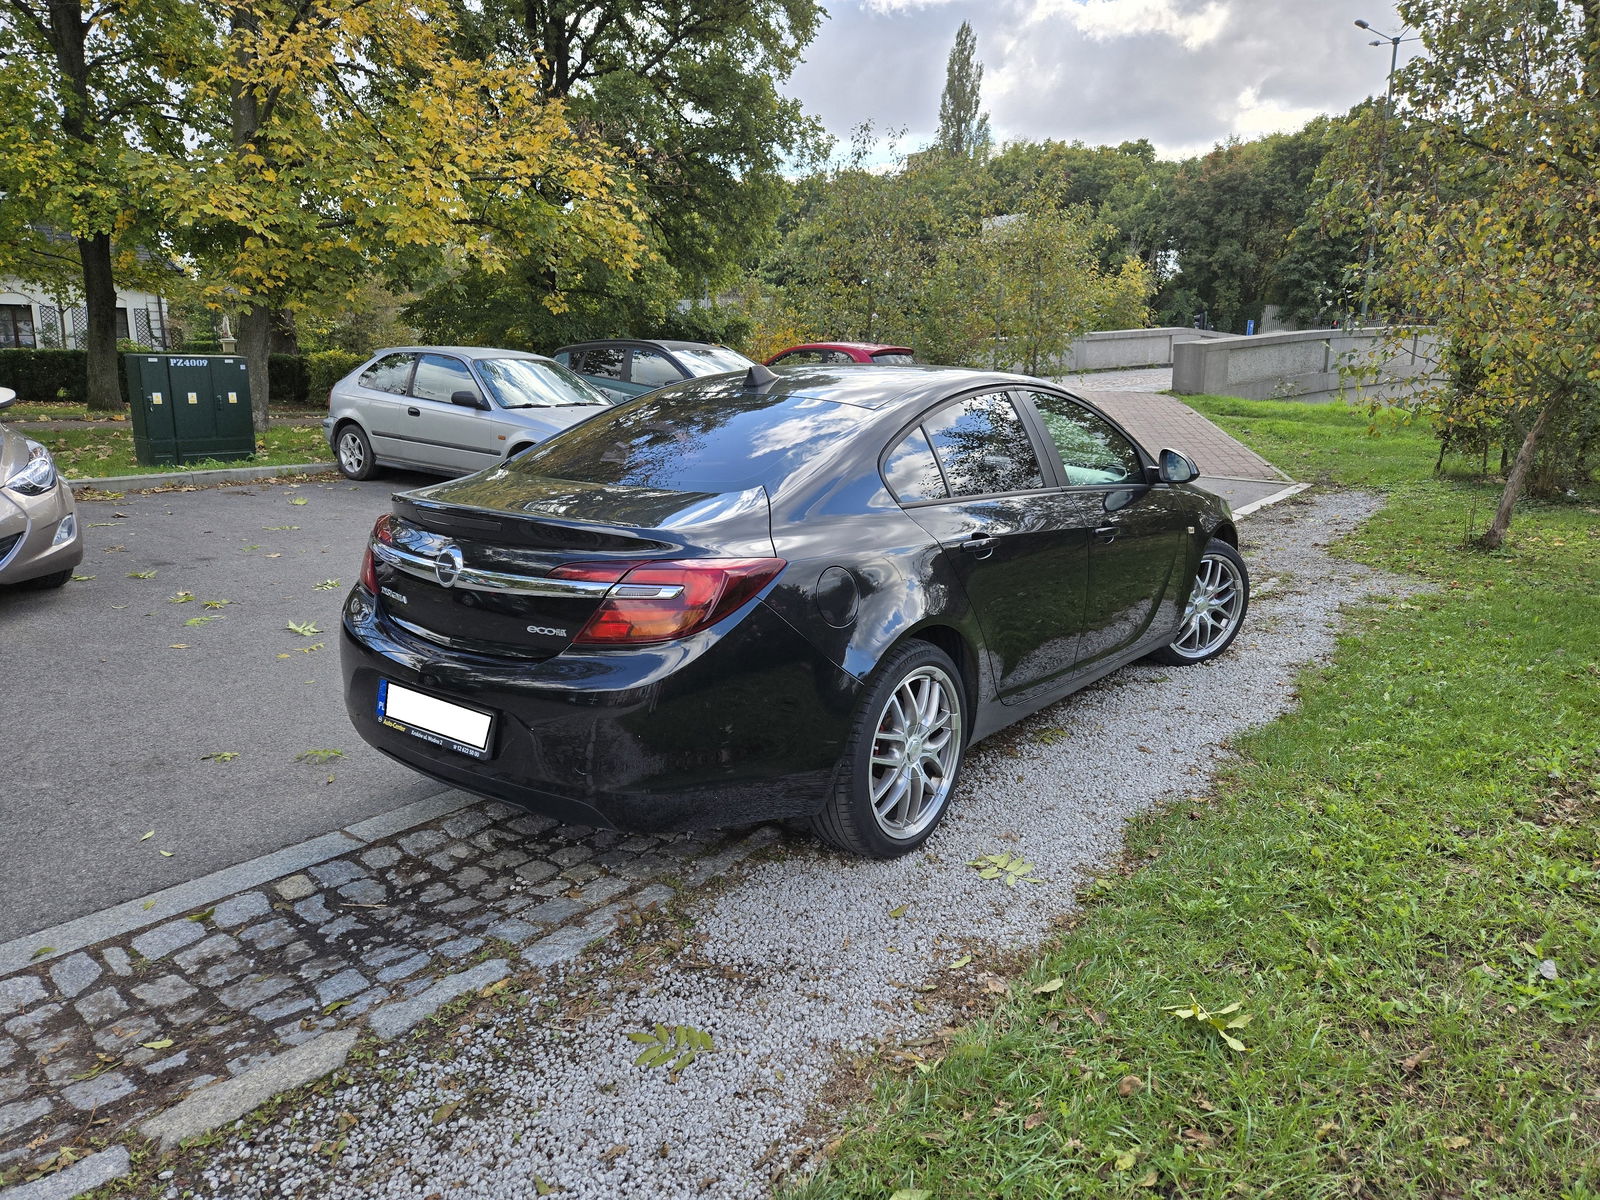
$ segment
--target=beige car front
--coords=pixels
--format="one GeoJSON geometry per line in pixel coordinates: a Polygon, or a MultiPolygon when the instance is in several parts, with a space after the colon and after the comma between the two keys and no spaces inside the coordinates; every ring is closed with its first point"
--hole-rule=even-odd
{"type": "MultiPolygon", "coordinates": [[[[38,587],[58,587],[69,580],[84,551],[72,493],[44,446],[0,424],[0,585],[25,583],[38,587]]],[[[0,411],[12,405],[16,393],[0,387],[0,411]]]]}

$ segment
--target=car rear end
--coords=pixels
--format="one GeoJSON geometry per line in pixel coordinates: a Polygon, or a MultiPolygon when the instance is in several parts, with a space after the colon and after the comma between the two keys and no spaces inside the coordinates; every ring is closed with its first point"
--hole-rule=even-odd
{"type": "MultiPolygon", "coordinates": [[[[570,822],[647,831],[736,824],[816,812],[840,753],[857,684],[763,601],[784,580],[787,564],[774,554],[764,487],[694,489],[543,477],[535,469],[560,443],[594,431],[592,421],[500,468],[400,496],[374,528],[360,581],[344,605],[342,646],[348,711],[362,737],[381,751],[444,783],[527,806],[570,822]]],[[[615,421],[649,420],[644,408],[611,409],[615,421]]]]}
{"type": "Polygon", "coordinates": [[[57,470],[48,450],[42,445],[0,425],[0,584],[34,583],[63,584],[83,556],[83,544],[71,489],[57,470]]]}

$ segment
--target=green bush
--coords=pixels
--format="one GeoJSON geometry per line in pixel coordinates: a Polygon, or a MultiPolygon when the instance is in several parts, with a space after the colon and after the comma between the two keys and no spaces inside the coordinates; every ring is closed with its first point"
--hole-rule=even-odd
{"type": "Polygon", "coordinates": [[[87,400],[87,354],[80,350],[0,349],[0,385],[14,390],[20,400],[30,402],[64,402],[83,405],[87,400]]]}
{"type": "Polygon", "coordinates": [[[324,350],[306,355],[304,359],[306,371],[306,403],[313,405],[324,405],[333,385],[341,378],[365,362],[368,356],[341,350],[324,350]]]}

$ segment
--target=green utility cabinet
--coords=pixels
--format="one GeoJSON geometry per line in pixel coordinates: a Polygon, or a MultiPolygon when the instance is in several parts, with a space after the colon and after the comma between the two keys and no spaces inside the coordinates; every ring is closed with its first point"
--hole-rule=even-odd
{"type": "Polygon", "coordinates": [[[201,355],[132,353],[123,355],[137,461],[144,465],[182,464],[205,460],[233,460],[254,458],[255,444],[248,365],[244,358],[236,355],[201,355]]]}

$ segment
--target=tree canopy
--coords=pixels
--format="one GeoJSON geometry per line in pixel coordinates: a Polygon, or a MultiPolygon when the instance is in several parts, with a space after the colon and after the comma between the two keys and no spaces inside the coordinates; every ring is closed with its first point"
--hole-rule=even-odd
{"type": "Polygon", "coordinates": [[[1600,260],[1600,0],[1545,0],[1515,7],[1484,0],[1463,0],[1449,6],[1406,0],[1399,11],[1422,37],[1426,52],[1405,68],[1396,84],[1400,113],[1417,152],[1391,158],[1390,185],[1377,210],[1380,233],[1378,292],[1390,313],[1433,323],[1453,349],[1455,379],[1424,396],[1423,405],[1445,429],[1497,424],[1517,447],[1501,503],[1482,540],[1492,549],[1504,539],[1518,494],[1543,456],[1547,485],[1588,475],[1587,453],[1600,429],[1600,313],[1596,292],[1600,260]]]}

